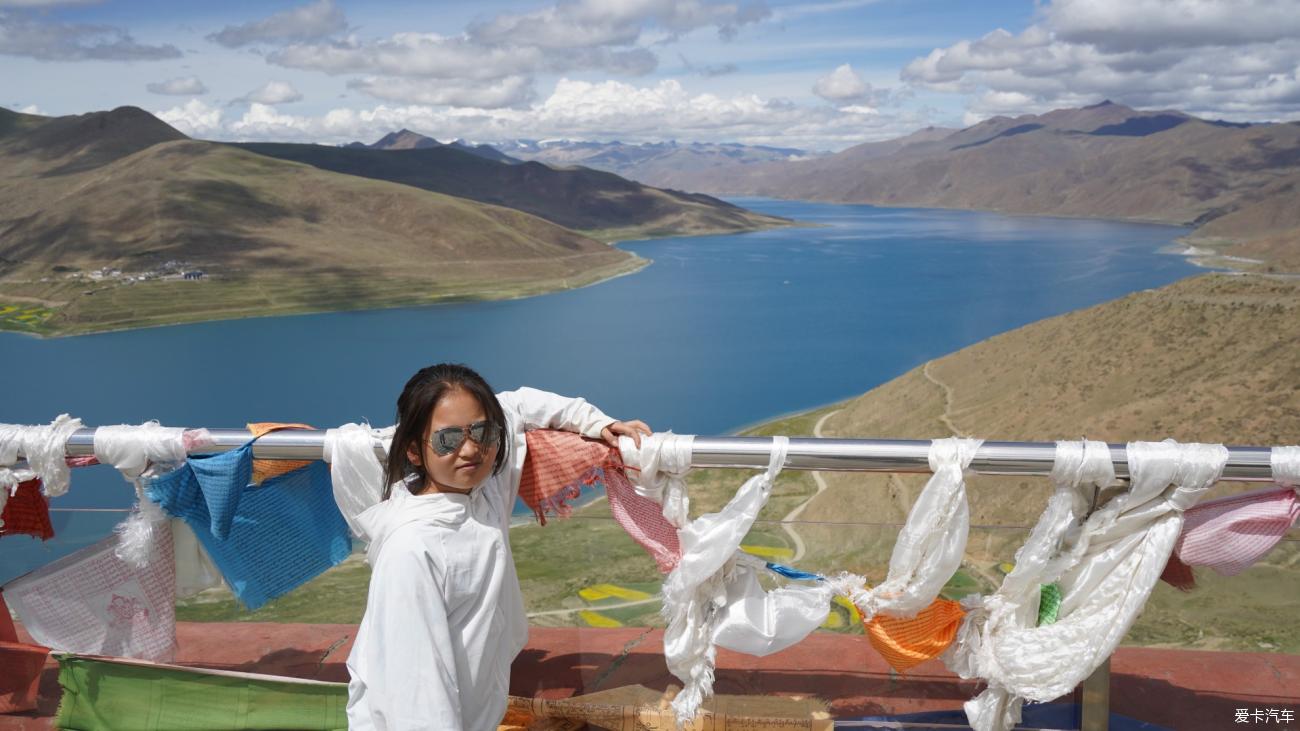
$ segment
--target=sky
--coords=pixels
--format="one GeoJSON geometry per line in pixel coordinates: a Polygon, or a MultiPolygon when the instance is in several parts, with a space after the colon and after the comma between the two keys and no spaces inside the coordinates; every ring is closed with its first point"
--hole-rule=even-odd
{"type": "Polygon", "coordinates": [[[176,3],[157,0],[0,0],[0,106],[45,115],[77,114],[131,104],[151,111],[183,132],[204,139],[341,143],[373,140],[403,127],[447,141],[502,142],[517,139],[730,142],[825,151],[901,136],[927,126],[963,127],[997,115],[1017,116],[1109,100],[1143,109],[1174,109],[1203,117],[1242,121],[1300,120],[1300,0],[734,0],[481,0],[472,3],[401,0],[226,0],[220,3],[176,3]]]}

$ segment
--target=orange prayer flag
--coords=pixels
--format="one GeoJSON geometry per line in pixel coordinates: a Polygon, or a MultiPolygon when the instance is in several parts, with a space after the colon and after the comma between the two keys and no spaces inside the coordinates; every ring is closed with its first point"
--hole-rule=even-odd
{"type": "MultiPolygon", "coordinates": [[[[263,459],[254,459],[252,473],[252,484],[259,485],[265,480],[282,475],[309,465],[311,461],[272,460],[263,459]]],[[[314,429],[314,427],[306,424],[296,423],[259,422],[246,424],[246,428],[257,438],[269,432],[287,429],[314,429]]]]}
{"type": "Polygon", "coordinates": [[[924,661],[938,656],[952,643],[965,613],[958,602],[939,598],[913,618],[902,619],[880,615],[865,623],[868,637],[873,646],[895,671],[902,673],[924,661]]]}

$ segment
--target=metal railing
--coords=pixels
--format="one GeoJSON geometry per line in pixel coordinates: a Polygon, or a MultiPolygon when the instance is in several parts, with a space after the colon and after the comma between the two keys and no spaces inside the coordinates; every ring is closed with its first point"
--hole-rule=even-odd
{"type": "MultiPolygon", "coordinates": [[[[857,439],[796,437],[790,439],[784,469],[808,470],[919,473],[930,472],[928,457],[931,442],[927,440],[857,439]]],[[[969,467],[970,472],[992,475],[1049,475],[1055,458],[1055,442],[986,441],[981,445],[969,467]]],[[[693,441],[691,466],[705,468],[765,468],[771,452],[771,437],[697,437],[693,441]]],[[[326,432],[322,430],[284,430],[269,433],[259,438],[253,447],[254,457],[272,459],[321,459],[326,432]]],[[[1225,481],[1271,481],[1270,447],[1230,446],[1228,461],[1220,478],[1225,481]]],[[[252,433],[243,429],[210,429],[214,443],[197,450],[201,453],[214,453],[238,448],[252,439],[252,433]]],[[[94,428],[82,428],[69,439],[67,450],[69,456],[93,456],[94,428]]],[[[1125,444],[1109,444],[1117,478],[1123,479],[1129,476],[1125,444]]]]}
{"type": "MultiPolygon", "coordinates": [[[[931,472],[928,459],[930,440],[810,438],[790,438],[784,468],[795,470],[913,473],[931,472]]],[[[985,441],[978,449],[968,471],[989,475],[1050,475],[1055,457],[1055,442],[985,441]]],[[[697,437],[693,440],[691,466],[701,468],[766,468],[772,445],[771,437],[697,437]]],[[[254,457],[266,459],[322,459],[326,432],[322,430],[284,430],[262,435],[253,446],[254,457]]],[[[1110,665],[1109,658],[1081,686],[1081,730],[1089,731],[1107,728],[1109,720],[1110,665]]],[[[1220,480],[1261,482],[1272,481],[1270,447],[1232,446],[1220,480]]],[[[245,429],[209,429],[213,442],[194,451],[198,453],[214,453],[238,448],[253,438],[245,429]]],[[[67,456],[94,455],[94,428],[82,428],[67,443],[67,456]]],[[[1126,444],[1108,444],[1117,479],[1129,478],[1126,444]]],[[[382,460],[385,455],[378,446],[375,453],[382,460]]]]}

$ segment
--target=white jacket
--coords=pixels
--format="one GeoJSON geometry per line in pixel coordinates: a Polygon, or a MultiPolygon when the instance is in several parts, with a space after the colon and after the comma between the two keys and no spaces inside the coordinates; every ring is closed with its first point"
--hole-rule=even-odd
{"type": "Polygon", "coordinates": [[[439,493],[413,495],[397,484],[390,499],[361,513],[358,520],[368,544],[368,559],[373,566],[366,611],[347,662],[350,678],[347,711],[350,729],[385,731],[421,729],[476,731],[496,728],[506,709],[510,664],[527,640],[527,621],[509,542],[508,529],[526,453],[525,431],[536,428],[557,428],[595,437],[613,420],[588,403],[529,388],[498,394],[506,418],[510,452],[505,468],[466,495],[439,493]]]}

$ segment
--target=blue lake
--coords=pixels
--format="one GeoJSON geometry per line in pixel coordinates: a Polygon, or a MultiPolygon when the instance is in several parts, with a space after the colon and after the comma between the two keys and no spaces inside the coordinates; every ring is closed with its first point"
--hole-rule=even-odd
{"type": "MultiPolygon", "coordinates": [[[[528,385],[589,399],[615,418],[643,418],[658,430],[718,435],[771,417],[855,396],[935,357],[1027,323],[1165,284],[1201,271],[1178,256],[1162,253],[1185,228],[925,209],[895,209],[737,198],[740,205],[818,225],[738,235],[652,240],[620,245],[655,263],[637,273],[586,288],[512,301],[226,321],[48,340],[0,333],[0,348],[8,382],[0,422],[43,423],[65,411],[93,426],[157,419],[170,426],[238,427],[249,421],[296,421],[326,427],[365,419],[378,426],[392,423],[396,396],[409,375],[424,365],[446,360],[470,363],[499,390],[528,385]]],[[[107,532],[118,513],[54,513],[59,538],[45,545],[19,536],[0,541],[0,582],[107,532]]],[[[71,492],[53,503],[56,508],[122,508],[134,501],[130,487],[106,467],[76,471],[71,492]]]]}

